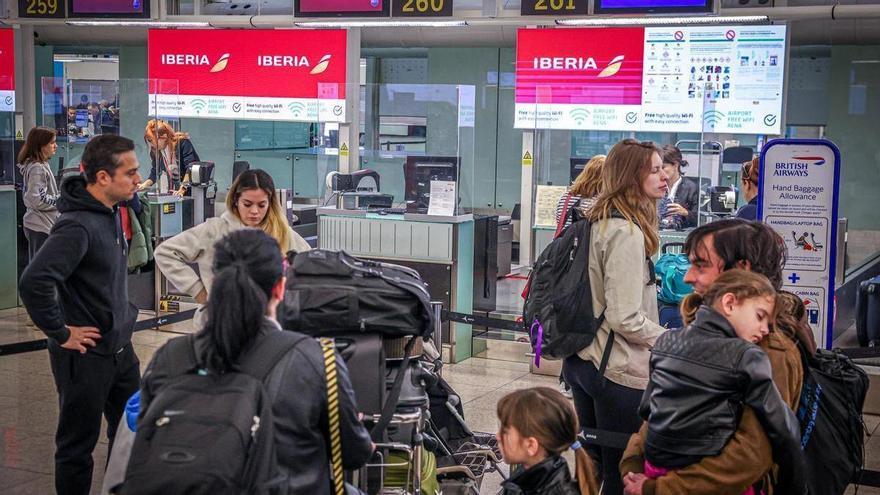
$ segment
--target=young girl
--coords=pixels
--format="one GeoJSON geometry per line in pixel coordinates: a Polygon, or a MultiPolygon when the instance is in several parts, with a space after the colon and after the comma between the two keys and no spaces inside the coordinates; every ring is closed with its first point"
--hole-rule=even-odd
{"type": "MultiPolygon", "coordinates": [[[[689,325],[681,330],[667,333],[658,338],[652,352],[650,380],[639,411],[649,424],[645,444],[645,477],[655,478],[698,461],[704,457],[717,455],[736,431],[744,405],[753,409],[772,445],[774,457],[780,467],[777,489],[779,493],[803,493],[803,461],[799,445],[800,429],[795,415],[783,401],[773,382],[769,359],[757,345],[770,331],[769,322],[773,321],[776,292],[766,277],[757,273],[736,269],[723,272],[703,295],[691,294],[682,303],[682,312],[689,325]]],[[[643,481],[638,475],[628,474],[625,480],[628,492],[639,493],[631,487],[643,481]]],[[[745,494],[755,494],[751,488],[745,494]]]]}
{"type": "Polygon", "coordinates": [[[540,387],[515,391],[502,398],[497,405],[497,414],[500,421],[500,429],[496,435],[505,463],[521,465],[524,469],[503,482],[503,495],[594,495],[598,493],[591,461],[577,440],[577,434],[580,430],[575,412],[569,401],[558,391],[545,387],[540,387]],[[567,463],[560,455],[569,448],[573,448],[576,464],[576,480],[572,482],[567,463]]]}

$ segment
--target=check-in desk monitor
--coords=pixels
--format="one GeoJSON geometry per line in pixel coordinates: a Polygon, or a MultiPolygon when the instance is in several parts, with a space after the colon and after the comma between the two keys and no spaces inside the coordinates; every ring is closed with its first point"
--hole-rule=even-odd
{"type": "Polygon", "coordinates": [[[572,157],[570,160],[570,181],[573,183],[579,174],[583,171],[590,159],[588,158],[576,158],[572,157]]]}
{"type": "Polygon", "coordinates": [[[458,182],[458,157],[424,156],[409,156],[404,165],[406,210],[410,213],[427,213],[430,201],[431,181],[445,181],[458,182]]]}

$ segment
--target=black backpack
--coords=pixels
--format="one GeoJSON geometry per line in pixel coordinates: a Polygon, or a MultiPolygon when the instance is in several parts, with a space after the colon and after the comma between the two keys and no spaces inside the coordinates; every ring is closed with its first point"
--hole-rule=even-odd
{"type": "Polygon", "coordinates": [[[865,428],[862,418],[862,410],[868,387],[868,375],[840,352],[819,349],[812,358],[802,351],[804,367],[804,382],[797,414],[802,430],[801,445],[806,460],[810,495],[841,495],[848,485],[856,480],[862,468],[863,462],[865,428]]]}
{"type": "MultiPolygon", "coordinates": [[[[524,293],[525,301],[523,315],[523,323],[529,334],[537,366],[541,357],[552,359],[565,359],[590,345],[604,319],[604,312],[598,318],[594,316],[589,271],[589,251],[592,223],[580,217],[579,210],[572,208],[565,210],[558,224],[563,225],[567,216],[572,217],[572,223],[557,233],[556,237],[544,250],[535,263],[524,293]]],[[[613,343],[613,331],[609,337],[599,370],[602,375],[613,343]]]]}
{"type": "Polygon", "coordinates": [[[279,474],[275,452],[274,427],[271,400],[262,383],[278,362],[300,342],[308,338],[298,333],[278,331],[263,336],[241,362],[238,370],[218,375],[205,372],[197,363],[192,335],[168,341],[167,361],[171,366],[168,382],[161,388],[139,420],[123,487],[119,493],[129,495],[183,493],[194,495],[219,493],[230,494],[265,494],[285,493],[287,480],[279,474]]]}

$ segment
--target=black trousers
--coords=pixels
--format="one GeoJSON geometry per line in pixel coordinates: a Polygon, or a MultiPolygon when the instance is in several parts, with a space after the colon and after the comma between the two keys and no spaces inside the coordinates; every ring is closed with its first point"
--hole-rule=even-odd
{"type": "MultiPolygon", "coordinates": [[[[563,362],[563,377],[571,388],[576,410],[581,427],[629,434],[637,432],[642,422],[638,414],[638,408],[644,391],[623,386],[607,380],[602,380],[595,365],[591,362],[583,360],[574,354],[563,362]]],[[[622,479],[619,470],[619,464],[623,454],[623,450],[588,444],[587,450],[596,462],[599,474],[603,481],[603,495],[619,495],[623,493],[622,479]]]]}
{"type": "Polygon", "coordinates": [[[48,234],[31,230],[24,227],[24,232],[28,242],[28,248],[29,262],[33,260],[37,252],[47,239],[48,238],[48,234]]]}
{"type": "Polygon", "coordinates": [[[60,495],[88,495],[91,487],[93,466],[92,454],[100,435],[102,415],[107,419],[107,435],[111,446],[127,400],[139,389],[140,375],[139,361],[130,343],[113,356],[85,355],[62,348],[50,338],[49,343],[50,362],[59,396],[60,413],[56,434],[55,479],[56,492],[60,495]]]}

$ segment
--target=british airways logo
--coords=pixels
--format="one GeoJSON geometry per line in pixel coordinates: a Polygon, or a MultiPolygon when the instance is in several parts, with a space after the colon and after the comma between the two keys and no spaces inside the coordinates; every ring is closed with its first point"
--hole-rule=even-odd
{"type": "Polygon", "coordinates": [[[793,156],[792,159],[802,161],[809,162],[813,165],[819,166],[825,164],[825,160],[823,157],[807,156],[793,156]]]}

